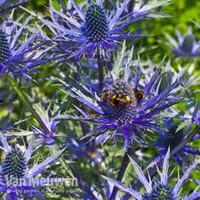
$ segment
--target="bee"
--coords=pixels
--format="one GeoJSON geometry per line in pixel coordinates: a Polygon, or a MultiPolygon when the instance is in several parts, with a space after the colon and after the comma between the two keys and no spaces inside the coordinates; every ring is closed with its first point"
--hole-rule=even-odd
{"type": "Polygon", "coordinates": [[[144,97],[145,96],[143,91],[142,90],[134,89],[136,98],[138,102],[142,100],[144,97]]]}
{"type": "Polygon", "coordinates": [[[114,106],[126,106],[130,105],[133,106],[137,106],[137,105],[144,97],[144,92],[140,90],[136,89],[132,89],[129,93],[129,95],[125,94],[122,94],[117,91],[109,90],[104,90],[101,94],[100,96],[102,100],[114,106]]]}

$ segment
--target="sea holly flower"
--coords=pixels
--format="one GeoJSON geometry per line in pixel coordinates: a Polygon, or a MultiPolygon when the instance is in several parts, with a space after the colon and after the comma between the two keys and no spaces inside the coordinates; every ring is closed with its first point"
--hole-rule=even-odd
{"type": "Polygon", "coordinates": [[[138,3],[136,7],[132,8],[130,12],[127,11],[127,7],[131,0],[124,0],[121,2],[114,2],[109,4],[109,10],[106,9],[106,1],[91,1],[87,4],[87,8],[83,7],[77,5],[74,0],[71,0],[70,3],[72,7],[67,13],[56,10],[51,4],[49,9],[51,14],[52,21],[45,20],[37,16],[33,12],[29,11],[32,15],[40,19],[52,32],[54,36],[51,41],[53,41],[56,46],[55,51],[57,57],[61,58],[61,61],[65,57],[66,59],[71,58],[77,56],[85,55],[85,54],[93,57],[97,54],[101,54],[105,58],[108,56],[109,52],[114,50],[121,40],[130,38],[131,39],[140,37],[145,35],[141,33],[137,33],[137,29],[132,33],[128,33],[126,30],[127,27],[132,24],[147,17],[157,8],[167,4],[170,0],[154,1],[150,1],[146,3],[138,5],[138,3]],[[114,6],[111,9],[110,6],[114,6]]]}
{"type": "MultiPolygon", "coordinates": [[[[163,72],[163,63],[156,67],[148,80],[149,81],[144,80],[145,75],[143,75],[138,67],[131,66],[132,64],[132,50],[130,54],[121,64],[116,58],[115,68],[110,73],[105,84],[103,91],[99,94],[82,85],[75,82],[72,84],[68,84],[61,80],[58,80],[70,91],[65,91],[92,110],[96,115],[84,112],[81,108],[77,108],[83,116],[82,119],[92,121],[97,125],[97,129],[94,131],[96,135],[101,134],[108,137],[114,136],[116,138],[120,137],[124,138],[124,146],[126,150],[131,140],[138,140],[142,141],[142,137],[146,132],[148,130],[155,130],[159,127],[159,123],[155,122],[160,118],[162,119],[167,117],[165,113],[162,117],[161,115],[164,110],[180,101],[180,96],[177,95],[177,91],[184,82],[184,78],[171,79],[169,73],[163,72]]],[[[118,59],[122,61],[124,59],[120,58],[118,59]]],[[[120,56],[124,56],[123,52],[120,56]]]]}
{"type": "Polygon", "coordinates": [[[45,199],[45,196],[39,191],[38,187],[43,187],[49,184],[47,179],[43,178],[43,181],[36,180],[37,176],[45,171],[48,167],[52,165],[65,149],[58,151],[54,153],[50,156],[40,163],[36,163],[31,167],[28,163],[33,153],[40,146],[36,146],[33,139],[31,140],[28,147],[24,152],[19,147],[15,146],[11,147],[8,143],[7,138],[0,132],[0,140],[2,145],[1,148],[6,154],[5,158],[1,164],[0,173],[0,193],[3,193],[3,199],[10,200],[16,200],[20,198],[25,198],[25,197],[29,199],[35,197],[41,199],[45,199]]]}
{"type": "Polygon", "coordinates": [[[51,145],[55,144],[57,136],[58,137],[63,137],[64,135],[59,134],[56,130],[58,123],[60,123],[59,112],[57,106],[54,106],[54,107],[53,111],[51,108],[51,104],[48,105],[47,109],[45,109],[44,105],[38,104],[34,104],[32,107],[37,116],[38,116],[37,121],[40,124],[36,125],[32,125],[33,131],[10,131],[10,134],[8,135],[19,136],[29,136],[31,135],[35,137],[39,144],[44,144],[51,145]]]}
{"type": "MultiPolygon", "coordinates": [[[[53,110],[50,109],[51,105],[50,103],[48,107],[45,111],[45,109],[42,105],[38,104],[35,104],[34,107],[36,111],[39,115],[41,120],[40,124],[40,128],[36,126],[33,127],[34,131],[34,136],[39,139],[40,143],[50,144],[54,144],[57,136],[58,136],[56,129],[57,126],[60,121],[56,118],[59,113],[56,108],[53,110]]],[[[55,105],[54,107],[56,107],[55,105]]]]}
{"type": "Polygon", "coordinates": [[[14,12],[13,11],[9,19],[0,26],[0,73],[2,74],[3,72],[13,76],[15,79],[22,76],[27,79],[30,79],[30,72],[33,72],[33,68],[48,61],[44,56],[48,49],[42,49],[43,42],[37,44],[36,39],[41,38],[40,33],[33,33],[30,31],[26,31],[28,23],[31,20],[29,16],[21,25],[20,18],[17,22],[12,20],[14,12]],[[22,35],[26,39],[21,40],[22,35]]]}
{"type": "Polygon", "coordinates": [[[110,178],[106,179],[112,184],[117,187],[124,192],[129,194],[134,198],[137,200],[155,200],[153,199],[176,200],[180,199],[185,200],[194,200],[199,198],[200,196],[200,192],[195,191],[186,197],[185,194],[180,194],[179,192],[181,189],[184,183],[188,178],[194,169],[197,167],[198,163],[194,162],[186,171],[180,179],[178,177],[177,183],[173,186],[169,185],[168,181],[170,177],[168,174],[169,162],[169,154],[170,152],[168,151],[164,159],[163,164],[162,172],[157,168],[158,173],[160,176],[160,180],[154,181],[152,176],[151,178],[149,175],[147,179],[146,177],[142,170],[136,162],[131,158],[130,157],[130,161],[134,168],[139,180],[142,184],[144,187],[146,191],[146,193],[140,193],[140,192],[128,187],[117,181],[110,178]]]}
{"type": "MultiPolygon", "coordinates": [[[[174,119],[175,118],[165,121],[165,124],[164,129],[160,130],[157,131],[158,134],[156,140],[155,138],[154,147],[158,150],[159,156],[154,160],[156,160],[163,157],[166,153],[169,147],[172,150],[182,143],[186,137],[190,134],[192,129],[191,125],[188,129],[182,128],[178,129],[179,127],[175,124],[174,119]]],[[[189,144],[185,144],[179,151],[172,156],[172,157],[180,166],[183,170],[184,172],[186,164],[187,166],[190,162],[190,158],[196,156],[200,155],[200,151],[196,148],[193,146],[189,144]]],[[[195,135],[190,140],[189,142],[193,142],[198,139],[195,135]]]]}
{"type": "Polygon", "coordinates": [[[183,37],[181,34],[177,29],[176,34],[178,41],[178,42],[173,38],[168,35],[166,35],[167,38],[173,47],[173,49],[172,49],[176,57],[188,57],[186,58],[199,57],[200,55],[200,45],[199,41],[196,41],[191,28],[190,27],[188,31],[183,37]]]}
{"type": "MultiPolygon", "coordinates": [[[[163,65],[163,71],[164,71],[162,80],[160,86],[159,90],[162,91],[163,88],[167,87],[167,86],[171,81],[173,82],[176,80],[182,80],[182,84],[178,87],[176,88],[177,92],[181,90],[184,87],[188,87],[192,86],[197,85],[200,83],[200,79],[198,74],[193,72],[193,66],[191,65],[181,66],[177,66],[178,69],[177,70],[173,69],[172,65],[171,64],[171,60],[170,60],[165,64],[167,65],[163,65]]],[[[155,67],[151,60],[148,60],[148,62],[138,66],[141,69],[142,73],[145,77],[144,81],[150,81],[152,75],[155,71],[155,67]],[[145,66],[148,65],[148,67],[145,66]]]]}

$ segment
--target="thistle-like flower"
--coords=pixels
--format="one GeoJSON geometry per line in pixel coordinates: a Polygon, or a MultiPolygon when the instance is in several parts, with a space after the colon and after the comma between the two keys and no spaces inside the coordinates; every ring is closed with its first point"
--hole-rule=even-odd
{"type": "Polygon", "coordinates": [[[51,105],[50,103],[47,109],[45,109],[42,105],[38,104],[34,104],[33,107],[37,116],[37,122],[40,124],[36,125],[33,125],[33,131],[20,131],[14,132],[16,131],[11,132],[10,130],[10,135],[15,136],[29,136],[31,135],[35,137],[39,144],[44,144],[51,145],[55,144],[56,138],[60,136],[61,137],[62,135],[57,133],[56,128],[59,122],[60,122],[60,118],[58,117],[59,113],[57,110],[56,106],[53,107],[56,109],[52,110],[50,109],[51,105]]]}
{"type": "MultiPolygon", "coordinates": [[[[185,128],[181,128],[180,130],[176,130],[178,129],[178,126],[175,125],[174,120],[175,119],[170,119],[165,122],[165,128],[162,130],[157,131],[158,135],[155,144],[154,143],[155,148],[157,148],[159,155],[158,157],[160,158],[165,155],[169,147],[172,150],[182,143],[184,140],[191,132],[192,127],[190,127],[186,130],[185,128]]],[[[196,148],[191,145],[187,144],[185,144],[178,152],[173,155],[173,159],[178,163],[183,170],[184,172],[185,165],[188,165],[189,155],[191,156],[200,155],[200,151],[196,148]]],[[[193,142],[197,139],[199,139],[195,136],[193,136],[189,142],[193,142]]]]}
{"type": "Polygon", "coordinates": [[[57,116],[58,114],[56,110],[50,110],[50,108],[51,104],[50,103],[46,111],[41,105],[37,104],[33,106],[38,114],[39,114],[40,118],[40,128],[35,126],[34,127],[34,133],[35,137],[39,139],[40,141],[40,143],[53,144],[55,143],[56,138],[58,135],[56,129],[57,124],[59,123],[59,119],[57,119],[57,116]]]}
{"type": "Polygon", "coordinates": [[[42,49],[43,42],[39,43],[35,41],[41,37],[40,33],[33,33],[30,31],[25,32],[29,21],[30,21],[30,17],[25,20],[22,24],[18,21],[16,22],[12,20],[14,12],[11,13],[10,19],[4,22],[0,27],[0,73],[4,72],[11,75],[16,79],[17,77],[22,76],[27,79],[31,79],[30,74],[33,70],[33,68],[47,61],[47,59],[43,57],[48,49],[42,49]],[[25,37],[25,39],[21,40],[21,37],[25,37]]]}
{"type": "Polygon", "coordinates": [[[3,193],[3,199],[8,200],[17,200],[23,198],[29,199],[35,197],[41,199],[45,199],[45,196],[39,191],[37,187],[41,187],[47,184],[51,184],[43,177],[43,181],[39,181],[35,178],[40,174],[44,172],[48,167],[52,165],[55,161],[62,153],[65,149],[58,151],[40,163],[39,164],[35,163],[31,168],[28,163],[33,153],[39,146],[36,147],[34,143],[34,139],[31,140],[28,147],[24,152],[16,146],[12,147],[8,144],[6,137],[0,132],[0,140],[2,145],[1,148],[5,152],[6,156],[1,165],[0,172],[0,182],[1,184],[0,189],[0,193],[3,193]]]}
{"type": "Polygon", "coordinates": [[[168,35],[166,35],[167,38],[173,47],[173,49],[172,49],[176,57],[188,57],[186,58],[199,57],[200,55],[200,45],[199,41],[196,41],[191,29],[190,27],[188,31],[183,37],[181,34],[177,29],[176,34],[178,41],[178,42],[174,39],[168,35]]]}
{"type": "MultiPolygon", "coordinates": [[[[92,56],[96,55],[98,52],[106,58],[108,53],[109,52],[116,48],[117,44],[122,40],[129,38],[133,39],[144,35],[138,32],[136,29],[134,33],[127,33],[126,28],[133,23],[143,19],[150,16],[155,9],[169,3],[169,0],[164,0],[160,1],[156,0],[150,1],[145,4],[136,4],[129,13],[128,8],[128,4],[132,1],[128,0],[124,0],[119,3],[114,1],[108,5],[112,6],[112,8],[106,9],[106,1],[91,1],[87,6],[80,7],[76,4],[74,0],[68,1],[72,8],[66,12],[58,11],[51,5],[50,9],[51,17],[52,21],[48,21],[44,19],[39,18],[52,32],[54,36],[52,39],[56,46],[56,55],[62,58],[65,57],[66,59],[86,54],[92,56]]],[[[33,12],[29,11],[32,15],[36,16],[33,12]]]]}
{"type": "Polygon", "coordinates": [[[169,154],[170,152],[168,151],[164,159],[162,172],[161,173],[159,169],[157,169],[160,176],[160,181],[153,181],[153,177],[148,177],[148,180],[142,170],[139,166],[134,160],[130,158],[131,163],[133,166],[138,177],[138,178],[143,185],[146,191],[146,193],[142,194],[139,192],[131,188],[126,187],[126,186],[119,182],[110,178],[107,178],[110,183],[111,183],[120,189],[124,192],[129,194],[134,198],[137,200],[156,200],[160,199],[167,200],[177,200],[181,198],[183,200],[197,200],[200,196],[200,192],[195,191],[190,194],[189,196],[185,197],[185,194],[179,194],[179,192],[181,188],[184,183],[188,178],[194,169],[197,167],[198,163],[194,163],[188,168],[180,180],[179,178],[177,182],[173,187],[168,184],[168,180],[169,178],[168,174],[169,162],[169,154]]]}
{"type": "MultiPolygon", "coordinates": [[[[95,113],[94,117],[79,108],[78,109],[82,114],[84,119],[94,121],[98,126],[94,133],[104,134],[108,133],[108,137],[113,135],[116,137],[123,137],[125,142],[125,148],[126,150],[131,140],[142,140],[142,136],[147,130],[155,130],[160,126],[155,122],[160,118],[165,118],[166,116],[161,117],[161,112],[167,108],[177,103],[180,99],[177,93],[184,79],[180,78],[172,79],[170,74],[162,71],[163,62],[153,71],[148,80],[144,80],[145,75],[143,75],[138,67],[132,67],[132,50],[127,59],[120,63],[119,60],[123,60],[122,58],[116,59],[116,66],[111,72],[106,82],[103,90],[100,94],[96,94],[96,92],[89,89],[83,85],[78,84],[74,87],[60,80],[63,85],[67,87],[71,96],[75,98],[88,107],[95,113]]],[[[120,56],[124,56],[123,52],[120,56]]]]}

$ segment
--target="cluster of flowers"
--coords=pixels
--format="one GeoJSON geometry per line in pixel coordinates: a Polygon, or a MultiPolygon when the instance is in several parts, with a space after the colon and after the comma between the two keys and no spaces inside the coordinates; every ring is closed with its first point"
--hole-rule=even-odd
{"type": "MultiPolygon", "coordinates": [[[[139,200],[176,200],[180,199],[191,200],[200,198],[198,187],[193,191],[179,192],[193,171],[199,167],[198,158],[200,154],[199,148],[193,144],[198,143],[200,130],[200,114],[198,102],[194,99],[194,95],[184,89],[198,84],[199,79],[194,73],[189,72],[187,66],[177,71],[171,67],[171,63],[164,58],[159,64],[155,64],[149,59],[145,61],[135,54],[133,45],[137,39],[141,40],[145,37],[153,37],[146,34],[140,25],[143,21],[161,16],[160,9],[164,6],[170,4],[170,0],[133,1],[129,0],[115,1],[105,1],[101,0],[85,2],[78,4],[73,0],[65,2],[59,1],[50,1],[48,9],[49,13],[48,19],[22,6],[27,1],[10,1],[0,0],[0,14],[3,21],[0,26],[0,75],[2,80],[7,81],[20,100],[27,108],[31,115],[37,122],[32,123],[31,128],[14,130],[15,126],[20,127],[27,119],[23,120],[1,130],[0,135],[1,149],[4,153],[0,169],[0,192],[4,200],[33,199],[45,199],[47,195],[41,192],[41,188],[49,185],[48,181],[44,181],[36,187],[30,185],[29,180],[36,177],[40,177],[43,172],[46,176],[50,175],[48,168],[55,163],[64,165],[78,181],[78,188],[71,195],[67,194],[66,199],[106,199],[112,200],[133,198],[139,200]],[[69,74],[60,73],[56,76],[50,75],[49,80],[60,89],[58,92],[62,99],[58,104],[57,99],[51,100],[54,107],[53,111],[50,103],[46,110],[41,104],[32,104],[29,97],[21,85],[36,84],[32,74],[40,73],[39,66],[53,65],[61,68],[65,64],[70,67],[69,74]],[[123,148],[124,157],[117,178],[112,174],[113,170],[108,170],[105,161],[106,157],[100,147],[110,146],[108,140],[114,141],[111,148],[121,148],[120,142],[123,141],[123,148]],[[72,162],[65,162],[69,160],[81,162],[84,160],[92,166],[99,165],[105,169],[105,173],[97,173],[98,183],[85,181],[72,162]],[[121,182],[129,163],[133,165],[137,177],[130,180],[131,187],[126,186],[121,182]],[[141,163],[147,167],[143,171],[134,159],[140,160],[147,157],[145,149],[153,149],[157,154],[147,163],[141,163]],[[171,167],[180,166],[182,177],[177,179],[173,174],[168,175],[169,161],[173,161],[171,167]],[[34,156],[37,152],[50,154],[47,158],[39,162],[34,156]],[[69,137],[65,133],[65,128],[61,121],[65,121],[68,126],[67,130],[80,131],[69,137]],[[66,110],[62,105],[66,101],[71,104],[72,111],[66,110]],[[15,13],[23,10],[24,16],[16,18],[15,13]],[[16,184],[14,179],[24,179],[23,185],[16,184]],[[188,109],[180,109],[179,104],[184,104],[188,109]],[[67,155],[66,151],[70,151],[70,156],[67,155]],[[160,180],[155,177],[159,174],[160,180]],[[169,183],[171,177],[173,184],[169,183]],[[162,172],[158,169],[162,166],[162,172]],[[140,189],[144,187],[145,191],[140,189]]],[[[184,37],[177,31],[178,42],[167,34],[166,37],[173,47],[171,48],[176,57],[191,58],[200,57],[200,41],[195,41],[191,27],[184,37]]],[[[53,171],[54,175],[60,176],[59,171],[53,171]]],[[[194,177],[195,184],[199,183],[198,178],[194,177]]],[[[66,198],[62,195],[58,199],[66,198]]]]}

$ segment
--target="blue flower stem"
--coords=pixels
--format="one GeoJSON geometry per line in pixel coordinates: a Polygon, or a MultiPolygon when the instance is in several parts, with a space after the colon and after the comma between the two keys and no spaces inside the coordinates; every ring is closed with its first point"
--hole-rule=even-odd
{"type": "MultiPolygon", "coordinates": [[[[125,172],[127,168],[129,163],[129,159],[128,154],[129,156],[129,150],[131,149],[129,149],[125,152],[121,167],[118,174],[117,179],[117,181],[121,182],[123,178],[125,172]]],[[[114,187],[110,196],[109,200],[115,200],[116,198],[117,193],[118,191],[118,187],[114,187]]]]}
{"type": "Polygon", "coordinates": [[[51,134],[49,130],[39,115],[32,106],[30,102],[28,100],[25,94],[21,89],[13,78],[7,74],[6,73],[6,78],[7,78],[11,86],[18,96],[19,98],[25,105],[29,110],[45,132],[45,133],[50,134],[51,134]]]}
{"type": "Polygon", "coordinates": [[[97,53],[97,59],[98,69],[99,83],[99,91],[101,92],[103,88],[104,80],[104,70],[103,63],[101,59],[100,51],[98,48],[97,53]]]}

